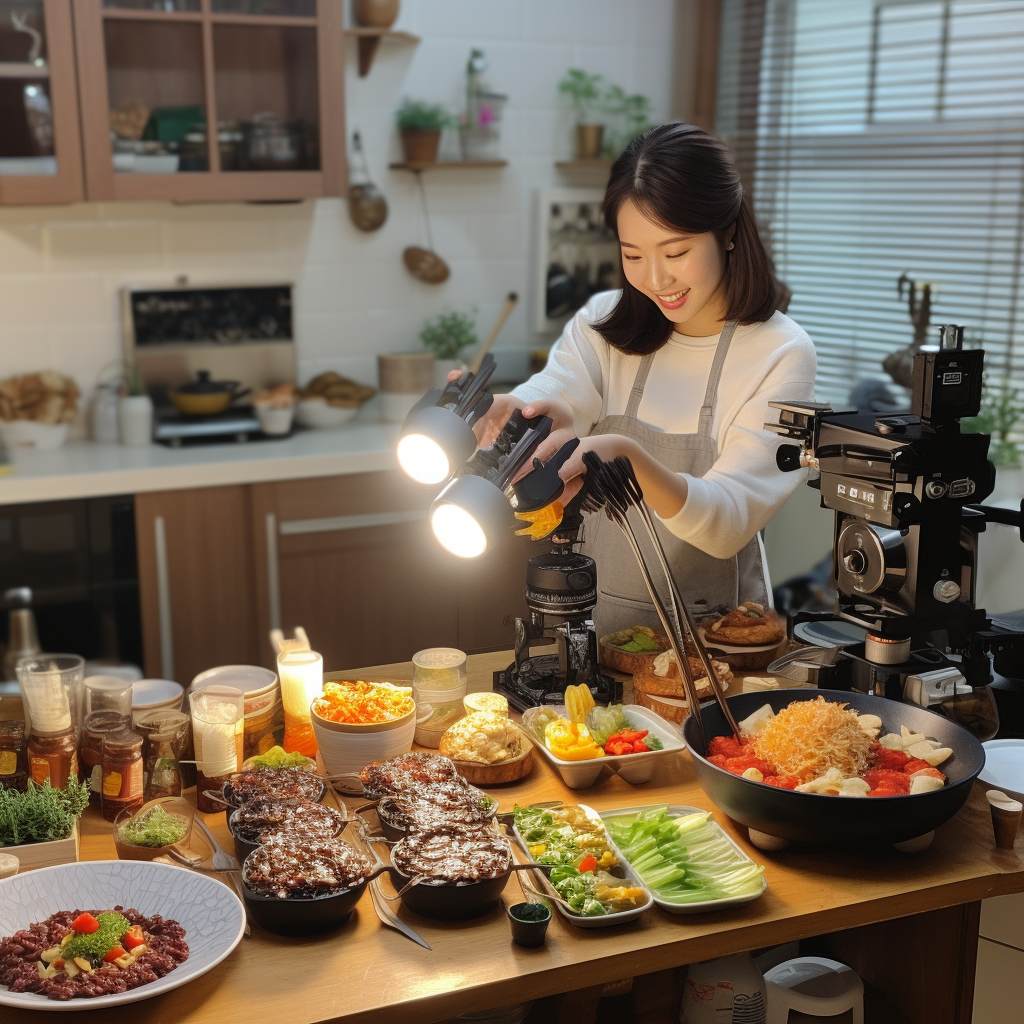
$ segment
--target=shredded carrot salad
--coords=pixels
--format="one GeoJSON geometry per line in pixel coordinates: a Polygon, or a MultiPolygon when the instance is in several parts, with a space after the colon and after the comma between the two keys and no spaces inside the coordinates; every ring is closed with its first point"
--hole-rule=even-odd
{"type": "Polygon", "coordinates": [[[831,768],[838,768],[845,777],[859,776],[867,768],[872,738],[859,727],[857,713],[843,705],[826,701],[820,695],[816,700],[796,701],[777,713],[756,736],[753,744],[756,755],[771,763],[780,774],[794,776],[802,783],[818,777],[831,768]]]}
{"type": "Polygon", "coordinates": [[[312,706],[315,713],[324,719],[340,723],[355,724],[371,724],[389,722],[403,717],[413,711],[415,706],[410,688],[394,686],[390,684],[353,680],[337,682],[325,682],[322,696],[315,699],[312,706]]]}

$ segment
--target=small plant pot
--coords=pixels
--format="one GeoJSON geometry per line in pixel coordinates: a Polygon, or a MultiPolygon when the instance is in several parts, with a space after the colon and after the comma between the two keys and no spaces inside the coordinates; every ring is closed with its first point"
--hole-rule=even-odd
{"type": "Polygon", "coordinates": [[[429,163],[436,162],[438,153],[441,135],[440,130],[401,129],[400,133],[406,162],[410,163],[417,162],[429,163]]]}
{"type": "Polygon", "coordinates": [[[604,126],[600,124],[581,124],[576,126],[576,137],[577,159],[596,159],[600,157],[604,126]]]}
{"type": "Polygon", "coordinates": [[[119,399],[118,408],[118,421],[121,443],[128,446],[143,446],[152,443],[153,404],[148,394],[139,396],[124,396],[119,399]]]}

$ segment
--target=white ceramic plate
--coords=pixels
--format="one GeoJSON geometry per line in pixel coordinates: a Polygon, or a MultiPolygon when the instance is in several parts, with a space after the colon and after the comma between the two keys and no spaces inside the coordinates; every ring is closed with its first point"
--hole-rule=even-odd
{"type": "MultiPolygon", "coordinates": [[[[685,748],[678,728],[655,713],[638,705],[624,705],[624,711],[633,728],[646,729],[663,743],[662,750],[618,756],[609,756],[582,761],[564,761],[554,756],[532,732],[532,720],[544,708],[530,708],[523,715],[524,731],[537,750],[558,773],[567,786],[573,790],[591,787],[607,767],[633,786],[650,781],[658,758],[677,753],[685,748]]],[[[561,704],[552,708],[561,717],[568,717],[567,709],[561,704]]]]}
{"type": "Polygon", "coordinates": [[[208,972],[226,958],[241,940],[245,925],[244,907],[236,895],[218,879],[182,868],[148,862],[116,860],[81,862],[37,869],[0,881],[0,936],[7,937],[62,910],[87,909],[110,909],[117,905],[135,909],[147,916],[159,914],[184,926],[189,959],[162,978],[126,992],[57,1002],[37,993],[13,993],[0,985],[0,1005],[50,1011],[84,1011],[143,1000],[177,988],[208,972]]]}
{"type": "Polygon", "coordinates": [[[981,744],[985,752],[985,765],[979,776],[979,780],[997,789],[1005,791],[1024,800],[1024,739],[991,739],[981,744]]]}
{"type": "MultiPolygon", "coordinates": [[[[682,904],[659,898],[656,892],[652,890],[652,896],[656,904],[670,914],[685,915],[712,911],[736,904],[748,902],[758,898],[767,888],[767,882],[762,874],[762,886],[758,892],[749,896],[725,898],[714,900],[682,904]]],[[[631,816],[663,805],[646,805],[614,809],[600,812],[600,816],[606,822],[614,818],[631,816]]],[[[705,809],[682,805],[667,805],[667,812],[671,817],[676,818],[695,813],[707,813],[705,809]]],[[[743,860],[753,863],[751,859],[733,839],[712,819],[710,823],[726,840],[743,860]]],[[[624,863],[630,863],[623,856],[624,863]]]]}
{"type": "MultiPolygon", "coordinates": [[[[557,900],[552,900],[553,904],[564,917],[573,924],[582,928],[599,928],[628,923],[637,919],[654,904],[654,897],[608,836],[608,846],[617,856],[626,874],[625,881],[630,885],[643,889],[646,894],[646,900],[640,905],[632,909],[596,916],[585,916],[575,913],[557,900]]],[[[557,896],[557,891],[548,879],[545,872],[531,871],[530,875],[534,885],[541,891],[557,896]]],[[[520,850],[531,860],[528,847],[517,827],[513,826],[513,833],[520,850]]],[[[591,820],[600,820],[601,816],[597,811],[584,804],[577,804],[591,820]]]]}

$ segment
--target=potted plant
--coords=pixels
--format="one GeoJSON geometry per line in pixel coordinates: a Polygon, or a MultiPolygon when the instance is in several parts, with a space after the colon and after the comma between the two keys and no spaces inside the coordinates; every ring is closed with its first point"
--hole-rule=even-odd
{"type": "Polygon", "coordinates": [[[426,321],[420,335],[423,346],[435,354],[435,386],[443,386],[451,369],[461,368],[460,352],[476,344],[478,340],[475,330],[475,309],[465,313],[456,312],[442,313],[432,320],[426,321]]]}
{"type": "Polygon", "coordinates": [[[141,446],[150,444],[152,439],[153,403],[143,384],[137,363],[126,363],[124,393],[120,396],[118,406],[118,424],[121,443],[130,446],[141,446]]]}
{"type": "Polygon", "coordinates": [[[579,69],[570,69],[558,85],[559,92],[570,97],[576,119],[576,159],[594,159],[600,156],[604,126],[599,120],[597,114],[598,106],[601,96],[602,76],[589,74],[579,69]]]}
{"type": "Polygon", "coordinates": [[[406,163],[423,162],[436,162],[442,129],[450,123],[449,115],[441,105],[412,100],[407,98],[403,102],[396,115],[397,126],[401,136],[406,163]]]}
{"type": "Polygon", "coordinates": [[[89,803],[89,784],[71,776],[64,789],[51,788],[48,778],[41,786],[29,779],[26,791],[0,788],[0,851],[18,857],[20,871],[52,865],[77,861],[79,852],[78,820],[89,803]]]}
{"type": "Polygon", "coordinates": [[[606,158],[616,159],[633,139],[651,127],[652,104],[649,98],[642,94],[627,94],[621,86],[610,84],[603,93],[601,107],[610,120],[604,135],[603,154],[606,158]]]}

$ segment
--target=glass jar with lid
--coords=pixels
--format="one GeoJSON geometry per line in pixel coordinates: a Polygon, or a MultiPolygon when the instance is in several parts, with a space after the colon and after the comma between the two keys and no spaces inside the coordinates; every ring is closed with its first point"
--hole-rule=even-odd
{"type": "Polygon", "coordinates": [[[7,788],[24,792],[27,788],[28,772],[28,760],[26,728],[24,720],[0,720],[0,789],[7,788]]]}
{"type": "Polygon", "coordinates": [[[187,754],[191,736],[191,721],[188,715],[172,709],[155,709],[139,715],[134,727],[144,736],[143,754],[144,794],[147,801],[161,797],[181,796],[182,781],[179,763],[187,754]]]}
{"type": "Polygon", "coordinates": [[[129,728],[104,735],[102,745],[102,814],[106,820],[112,822],[126,809],[140,809],[144,801],[142,735],[129,728]]]}
{"type": "Polygon", "coordinates": [[[87,715],[84,722],[79,752],[79,773],[82,781],[87,781],[90,786],[89,800],[92,805],[97,806],[101,805],[102,781],[103,742],[106,736],[131,727],[131,716],[114,710],[98,710],[87,715]]]}
{"type": "Polygon", "coordinates": [[[417,652],[413,657],[413,694],[416,705],[417,722],[414,741],[422,746],[437,748],[444,732],[464,714],[463,701],[467,686],[466,654],[454,648],[433,648],[417,652]]]}

